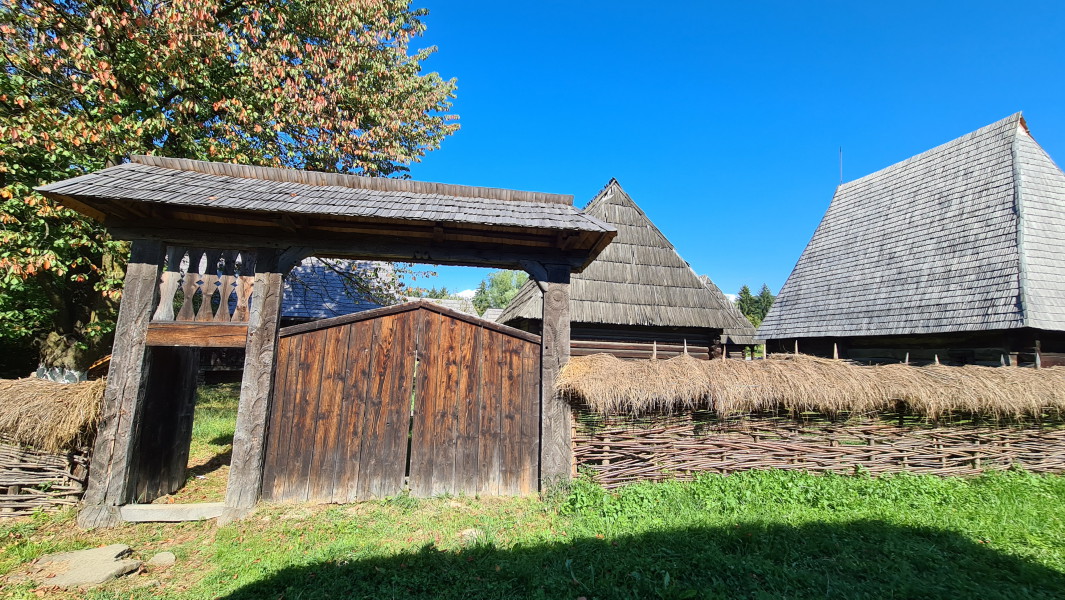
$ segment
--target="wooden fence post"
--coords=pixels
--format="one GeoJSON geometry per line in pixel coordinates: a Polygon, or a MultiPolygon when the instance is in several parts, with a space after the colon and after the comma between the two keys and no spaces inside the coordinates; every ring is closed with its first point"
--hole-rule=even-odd
{"type": "Polygon", "coordinates": [[[111,527],[121,521],[117,507],[130,501],[130,466],[145,402],[147,378],[150,367],[150,359],[146,347],[148,325],[158,297],[158,283],[166,246],[160,241],[136,240],[132,243],[130,260],[126,270],[123,295],[120,305],[100,422],[91,460],[89,479],[78,521],[80,528],[111,527]]]}
{"type": "Polygon", "coordinates": [[[281,310],[283,275],[301,258],[301,254],[271,249],[260,249],[257,254],[256,267],[249,318],[245,361],[233,445],[231,464],[223,512],[219,519],[219,525],[244,517],[260,498],[268,420],[272,399],[274,370],[281,310]]]}

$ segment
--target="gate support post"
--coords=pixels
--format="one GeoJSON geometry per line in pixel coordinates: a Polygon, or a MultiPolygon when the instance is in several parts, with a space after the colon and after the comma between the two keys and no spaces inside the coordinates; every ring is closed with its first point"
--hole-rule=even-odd
{"type": "Polygon", "coordinates": [[[217,523],[224,524],[243,517],[252,509],[260,497],[269,411],[272,404],[273,380],[281,312],[283,278],[285,273],[306,255],[305,248],[287,250],[261,249],[257,252],[256,267],[249,315],[245,362],[232,449],[231,465],[223,511],[217,523]]]}
{"type": "Polygon", "coordinates": [[[130,471],[134,446],[138,437],[140,422],[143,416],[150,359],[146,344],[149,321],[158,301],[158,284],[166,246],[160,241],[136,240],[132,242],[130,260],[126,270],[123,294],[119,309],[101,419],[92,455],[87,486],[77,521],[79,526],[87,529],[113,526],[122,522],[117,507],[129,501],[130,471]]]}
{"type": "Polygon", "coordinates": [[[540,490],[544,490],[557,483],[568,481],[571,474],[572,453],[571,440],[571,412],[567,403],[555,393],[555,383],[562,367],[568,362],[570,355],[570,295],[569,291],[570,265],[543,265],[532,273],[543,293],[541,349],[541,412],[540,490]]]}

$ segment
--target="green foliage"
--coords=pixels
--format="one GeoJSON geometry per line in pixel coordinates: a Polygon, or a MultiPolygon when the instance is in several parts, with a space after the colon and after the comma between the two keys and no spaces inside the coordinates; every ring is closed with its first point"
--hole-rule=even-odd
{"type": "Polygon", "coordinates": [[[513,299],[522,286],[528,279],[528,274],[522,271],[506,270],[499,270],[491,273],[480,283],[472,301],[475,308],[480,315],[490,308],[505,308],[513,299]]]}
{"type": "Polygon", "coordinates": [[[745,317],[757,328],[767,315],[775,299],[768,286],[764,283],[759,294],[755,297],[747,285],[745,285],[740,288],[736,302],[736,306],[745,317]]]}
{"type": "Polygon", "coordinates": [[[422,71],[422,63],[436,48],[408,52],[410,42],[424,32],[423,9],[410,9],[409,0],[381,0],[296,3],[273,0],[177,0],[163,3],[83,1],[0,0],[0,29],[5,50],[0,95],[0,295],[7,299],[0,309],[0,337],[9,341],[43,340],[54,352],[42,356],[48,362],[79,368],[107,351],[128,248],[108,238],[101,226],[32,192],[33,186],[90,172],[134,153],[379,175],[401,174],[459,127],[448,112],[456,83],[422,71]]]}

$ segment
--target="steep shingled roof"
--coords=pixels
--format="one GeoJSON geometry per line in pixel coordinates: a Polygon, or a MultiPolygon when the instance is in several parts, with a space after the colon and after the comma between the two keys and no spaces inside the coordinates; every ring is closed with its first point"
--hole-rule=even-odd
{"type": "MultiPolygon", "coordinates": [[[[728,309],[728,301],[716,287],[708,287],[679,255],[673,246],[614,179],[586,206],[585,213],[615,227],[619,234],[582,273],[571,277],[571,322],[582,323],[739,329],[742,325],[728,309]]],[[[539,290],[531,280],[524,285],[496,322],[507,323],[520,318],[540,319],[542,315],[542,298],[539,290]]],[[[753,336],[753,328],[749,328],[748,334],[753,336]]]]}
{"type": "Polygon", "coordinates": [[[350,261],[331,259],[307,258],[285,276],[282,304],[282,317],[296,319],[325,319],[378,308],[382,305],[366,295],[358,292],[343,273],[353,270],[360,270],[368,277],[392,277],[391,264],[368,261],[350,261]],[[383,272],[379,275],[374,273],[375,269],[383,272]]]}
{"type": "Polygon", "coordinates": [[[1007,118],[897,164],[840,186],[821,222],[759,330],[760,339],[915,334],[1024,328],[1065,330],[1065,234],[1065,175],[1031,136],[1020,112],[1007,118]]]}

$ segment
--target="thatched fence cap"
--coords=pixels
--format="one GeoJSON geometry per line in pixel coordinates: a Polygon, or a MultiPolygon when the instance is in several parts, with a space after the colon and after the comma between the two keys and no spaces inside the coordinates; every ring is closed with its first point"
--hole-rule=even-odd
{"type": "Polygon", "coordinates": [[[932,418],[956,412],[1008,418],[1038,417],[1048,409],[1059,411],[1065,408],[1065,368],[1033,368],[929,365],[919,367],[900,364],[871,366],[801,355],[778,355],[765,360],[700,360],[684,355],[666,360],[621,360],[606,354],[572,358],[557,380],[557,390],[598,414],[629,414],[676,413],[694,410],[712,410],[724,416],[782,410],[794,412],[859,413],[895,410],[902,401],[910,412],[932,418]]]}
{"type": "Polygon", "coordinates": [[[76,449],[91,443],[99,419],[105,384],[103,379],[78,383],[58,383],[32,377],[15,380],[0,380],[0,435],[11,441],[33,447],[47,452],[60,453],[76,449]]]}

